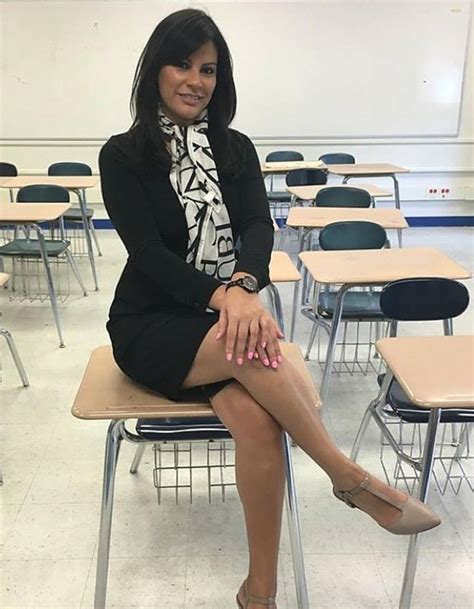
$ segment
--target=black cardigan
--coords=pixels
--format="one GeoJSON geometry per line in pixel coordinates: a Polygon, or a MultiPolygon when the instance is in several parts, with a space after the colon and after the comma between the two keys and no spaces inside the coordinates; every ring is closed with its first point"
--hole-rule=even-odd
{"type": "MultiPolygon", "coordinates": [[[[110,313],[111,320],[118,317],[157,312],[161,309],[187,308],[191,307],[201,311],[205,310],[215,290],[221,285],[220,281],[196,269],[185,261],[188,238],[185,214],[169,180],[169,171],[142,162],[133,138],[128,132],[110,138],[100,151],[99,162],[103,199],[108,213],[128,252],[128,259],[117,286],[110,313]]],[[[273,226],[257,154],[249,137],[231,129],[231,140],[241,152],[240,171],[237,177],[226,171],[218,154],[214,154],[223,198],[229,213],[235,244],[240,240],[241,245],[235,270],[248,272],[256,277],[261,289],[269,283],[268,269],[273,242],[273,226]]],[[[213,152],[220,147],[209,131],[209,139],[213,152]]]]}

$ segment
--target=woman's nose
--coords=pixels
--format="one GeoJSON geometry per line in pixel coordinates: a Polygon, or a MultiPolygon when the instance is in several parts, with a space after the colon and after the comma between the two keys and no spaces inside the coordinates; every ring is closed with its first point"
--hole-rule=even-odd
{"type": "Polygon", "coordinates": [[[195,69],[193,68],[191,69],[190,69],[187,75],[187,81],[189,85],[194,86],[199,86],[201,83],[201,74],[199,69],[195,69]]]}

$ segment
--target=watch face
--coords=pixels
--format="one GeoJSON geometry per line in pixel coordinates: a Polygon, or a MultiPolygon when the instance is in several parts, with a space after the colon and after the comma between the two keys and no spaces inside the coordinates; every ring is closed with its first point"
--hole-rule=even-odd
{"type": "Polygon", "coordinates": [[[258,291],[258,286],[257,282],[254,278],[247,276],[245,277],[244,277],[242,282],[244,288],[252,292],[254,292],[258,291]]]}

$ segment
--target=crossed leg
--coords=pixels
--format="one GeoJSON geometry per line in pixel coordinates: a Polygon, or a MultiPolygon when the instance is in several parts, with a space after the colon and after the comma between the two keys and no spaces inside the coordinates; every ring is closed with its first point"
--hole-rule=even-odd
{"type": "MultiPolygon", "coordinates": [[[[217,329],[215,325],[208,333],[201,345],[184,384],[186,388],[231,378],[236,379],[212,398],[211,403],[217,414],[228,427],[235,440],[238,457],[236,468],[239,492],[244,507],[250,555],[249,590],[259,596],[273,596],[276,589],[276,572],[283,496],[284,476],[281,454],[281,429],[285,429],[304,451],[327,473],[335,488],[348,489],[357,486],[364,478],[364,471],[337,449],[324,427],[315,406],[316,398],[312,389],[294,367],[285,358],[277,369],[266,367],[259,361],[247,360],[240,366],[234,361],[228,362],[225,356],[225,342],[216,340],[217,329]],[[259,527],[263,518],[267,518],[264,536],[259,527]],[[257,455],[264,465],[256,468],[257,455]],[[254,420],[259,422],[252,432],[254,420]],[[259,436],[263,440],[259,449],[259,436]],[[277,517],[268,518],[271,512],[277,517]]],[[[361,492],[356,499],[357,505],[383,526],[390,525],[399,515],[399,511],[368,492],[361,492]]],[[[406,495],[373,478],[372,484],[397,501],[402,501],[406,495]]],[[[252,602],[247,609],[259,609],[252,602]]]]}

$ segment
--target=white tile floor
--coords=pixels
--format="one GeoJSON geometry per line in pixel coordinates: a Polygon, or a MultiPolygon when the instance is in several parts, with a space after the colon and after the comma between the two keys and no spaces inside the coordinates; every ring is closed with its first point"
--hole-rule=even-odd
{"type": "MultiPolygon", "coordinates": [[[[101,291],[82,299],[76,290],[61,310],[67,347],[59,350],[49,305],[9,303],[7,293],[1,294],[4,325],[12,331],[31,380],[31,388],[21,388],[9,356],[4,352],[4,378],[2,387],[3,453],[1,460],[5,479],[2,493],[3,579],[2,607],[6,609],[92,609],[104,440],[107,423],[79,421],[70,415],[71,404],[91,348],[109,342],[104,326],[112,292],[124,260],[124,251],[113,231],[101,231],[100,237],[105,257],[97,259],[101,291]]],[[[177,507],[170,495],[158,506],[151,473],[152,454],[149,448],[137,477],[127,474],[134,447],[124,444],[118,470],[107,607],[173,609],[226,609],[234,606],[233,596],[246,569],[245,539],[240,505],[234,490],[228,491],[227,502],[208,504],[206,486],[195,488],[191,507],[184,496],[177,507]]],[[[294,452],[311,609],[393,609],[397,608],[407,540],[384,533],[359,511],[348,509],[333,499],[325,477],[298,448],[294,452]]],[[[443,526],[423,536],[412,609],[468,609],[473,608],[472,571],[473,545],[473,494],[464,488],[459,495],[432,492],[430,501],[443,517],[443,526]]],[[[362,412],[377,387],[373,376],[334,378],[326,423],[338,445],[348,453],[362,412]]],[[[465,266],[473,268],[472,230],[454,229],[409,229],[406,234],[405,245],[435,245],[465,266]]],[[[287,531],[283,535],[280,574],[279,609],[296,609],[287,531]]],[[[362,463],[381,476],[378,458],[378,436],[372,428],[362,449],[362,463]]],[[[473,333],[472,308],[455,323],[456,332],[473,333]]],[[[310,323],[301,317],[298,323],[297,341],[305,346],[310,323]]],[[[87,264],[80,265],[89,287],[92,281],[87,264]]],[[[431,328],[417,323],[409,332],[428,332],[431,328]]],[[[321,378],[318,366],[310,364],[316,383],[321,378]]],[[[290,303],[291,290],[282,290],[285,305],[290,303]]]]}

